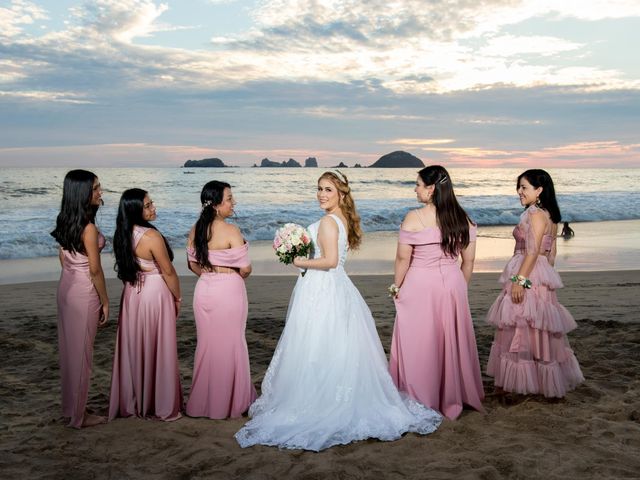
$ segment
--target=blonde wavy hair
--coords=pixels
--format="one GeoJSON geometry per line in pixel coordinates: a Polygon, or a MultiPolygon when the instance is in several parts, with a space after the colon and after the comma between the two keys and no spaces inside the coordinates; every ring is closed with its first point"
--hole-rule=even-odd
{"type": "Polygon", "coordinates": [[[341,199],[339,205],[342,212],[347,219],[348,241],[349,248],[352,250],[358,249],[362,241],[363,233],[360,224],[360,217],[357,212],[354,200],[353,199],[347,177],[342,172],[336,171],[337,173],[327,171],[319,177],[318,182],[323,179],[328,180],[335,185],[338,191],[341,195],[341,199]]]}

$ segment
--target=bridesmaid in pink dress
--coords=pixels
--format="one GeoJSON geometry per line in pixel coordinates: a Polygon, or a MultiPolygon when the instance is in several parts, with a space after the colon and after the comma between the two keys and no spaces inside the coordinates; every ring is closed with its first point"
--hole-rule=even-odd
{"type": "Polygon", "coordinates": [[[63,416],[70,419],[68,426],[79,428],[104,423],[106,418],[90,414],[86,410],[93,355],[93,349],[97,328],[106,324],[109,314],[109,303],[100,255],[106,241],[94,224],[96,213],[102,202],[100,184],[95,174],[84,170],[72,170],[65,175],[61,208],[56,223],[56,229],[50,233],[60,245],[61,276],[57,292],[58,338],[62,391],[62,404],[63,416]]]}
{"type": "Polygon", "coordinates": [[[513,232],[516,241],[514,255],[505,268],[499,280],[503,285],[502,291],[488,312],[487,322],[497,327],[487,366],[487,374],[494,377],[497,392],[511,392],[521,394],[541,394],[547,397],[561,397],[585,380],[565,334],[577,326],[571,314],[558,302],[555,290],[563,287],[562,281],[553,267],[556,251],[557,224],[562,220],[552,179],[545,170],[535,169],[526,171],[517,178],[517,189],[521,204],[526,208],[513,232]]]}
{"type": "Polygon", "coordinates": [[[197,330],[197,342],[191,391],[186,409],[188,416],[218,419],[240,417],[256,399],[256,392],[251,380],[249,359],[245,333],[248,309],[248,302],[244,280],[251,273],[248,246],[237,226],[227,223],[226,219],[233,215],[235,202],[230,185],[224,182],[212,181],[204,185],[201,195],[202,211],[199,219],[189,234],[187,252],[189,267],[199,278],[195,288],[193,307],[197,330]]]}
{"type": "Polygon", "coordinates": [[[167,421],[180,419],[183,402],[179,374],[176,333],[176,321],[181,299],[179,280],[172,263],[173,253],[166,240],[149,222],[156,219],[156,211],[152,201],[146,191],[137,188],[124,191],[121,197],[114,236],[114,251],[118,276],[124,283],[120,306],[116,344],[113,365],[109,412],[109,419],[132,416],[156,418],[167,421]]]}
{"type": "Polygon", "coordinates": [[[467,286],[471,278],[475,256],[476,227],[456,200],[449,174],[443,167],[435,165],[420,170],[417,178],[415,192],[423,207],[409,212],[402,223],[396,255],[394,283],[389,290],[395,297],[397,314],[393,334],[389,367],[392,378],[399,389],[426,406],[439,411],[449,419],[455,419],[462,413],[463,403],[481,412],[484,395],[474,330],[467,297],[467,286]],[[459,266],[458,257],[462,259],[459,266]]]}

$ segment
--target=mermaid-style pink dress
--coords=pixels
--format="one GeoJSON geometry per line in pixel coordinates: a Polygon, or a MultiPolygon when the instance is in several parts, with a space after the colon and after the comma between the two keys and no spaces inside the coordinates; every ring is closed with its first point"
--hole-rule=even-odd
{"type": "MultiPolygon", "coordinates": [[[[109,411],[109,420],[134,415],[140,417],[153,417],[167,421],[175,420],[181,417],[183,398],[180,382],[177,352],[175,301],[155,262],[137,257],[137,261],[143,270],[140,274],[136,284],[125,283],[121,299],[112,375],[109,411]]],[[[133,236],[133,250],[148,228],[135,225],[133,236]]]]}
{"type": "MultiPolygon", "coordinates": [[[[197,332],[197,345],[195,356],[191,393],[187,403],[186,412],[188,416],[216,419],[239,417],[246,411],[256,398],[256,392],[251,380],[249,359],[245,333],[248,309],[248,302],[244,279],[237,273],[202,272],[195,287],[193,306],[197,332]]],[[[211,265],[237,268],[249,266],[248,243],[241,247],[219,250],[209,250],[208,257],[211,265]]],[[[195,252],[192,248],[187,248],[188,261],[196,261],[195,252]]]]}
{"type": "Polygon", "coordinates": [[[546,211],[530,206],[521,216],[520,221],[512,233],[516,241],[514,255],[506,266],[499,279],[504,288],[487,314],[487,322],[497,327],[487,366],[487,374],[494,377],[495,385],[506,391],[522,394],[541,394],[547,397],[561,397],[585,380],[565,334],[577,326],[569,311],[558,302],[555,290],[563,287],[561,279],[551,264],[553,247],[556,237],[556,228],[546,211]],[[516,276],[526,254],[539,253],[533,269],[529,275],[533,288],[525,290],[523,303],[514,304],[511,299],[511,276],[516,276]],[[531,214],[542,211],[546,217],[547,223],[539,252],[536,245],[531,225],[531,214]]]}
{"type": "MultiPolygon", "coordinates": [[[[84,419],[92,368],[94,342],[100,317],[101,305],[98,294],[90,278],[88,257],[80,252],[72,253],[62,248],[63,259],[61,275],[57,291],[58,338],[62,393],[62,409],[64,417],[70,418],[69,427],[81,428],[84,419]]],[[[99,250],[104,249],[105,237],[99,232],[98,241],[99,250]]]]}
{"type": "MultiPolygon", "coordinates": [[[[439,411],[449,419],[458,418],[465,404],[483,412],[482,402],[484,395],[474,330],[467,295],[467,285],[456,258],[446,255],[441,248],[441,233],[438,227],[428,227],[418,232],[399,231],[399,243],[413,245],[411,262],[396,302],[397,313],[392,340],[389,369],[396,386],[424,405],[439,411]]],[[[477,227],[470,227],[470,241],[476,241],[477,227]]]]}

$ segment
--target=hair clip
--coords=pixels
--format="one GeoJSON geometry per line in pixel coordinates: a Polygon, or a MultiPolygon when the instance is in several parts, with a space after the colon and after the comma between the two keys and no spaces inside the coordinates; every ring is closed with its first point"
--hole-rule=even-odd
{"type": "Polygon", "coordinates": [[[444,175],[441,179],[437,181],[438,184],[442,184],[446,183],[447,179],[448,181],[448,176],[444,175]]]}
{"type": "Polygon", "coordinates": [[[202,210],[203,210],[208,207],[212,205],[214,203],[210,200],[206,200],[202,205],[202,210]]]}

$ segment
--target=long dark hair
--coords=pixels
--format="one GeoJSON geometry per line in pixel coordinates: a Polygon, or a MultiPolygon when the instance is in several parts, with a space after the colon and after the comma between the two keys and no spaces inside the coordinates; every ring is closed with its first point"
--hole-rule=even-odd
{"type": "MultiPolygon", "coordinates": [[[[116,228],[113,240],[113,249],[115,257],[115,263],[114,267],[120,280],[127,282],[133,285],[136,282],[138,273],[141,269],[135,258],[133,239],[133,231],[135,225],[151,228],[157,230],[157,228],[143,218],[144,199],[148,192],[138,188],[135,188],[124,191],[120,199],[116,222],[116,228]]],[[[173,260],[173,251],[163,235],[164,242],[171,260],[173,260]]]]}
{"type": "Polygon", "coordinates": [[[550,175],[545,170],[539,169],[530,169],[519,175],[517,181],[516,188],[519,188],[520,180],[524,178],[535,188],[542,187],[542,191],[539,197],[540,207],[545,209],[549,214],[551,219],[554,224],[559,224],[562,218],[560,210],[557,201],[553,181],[550,175]]]}
{"type": "Polygon", "coordinates": [[[94,183],[97,176],[89,171],[78,169],[69,171],[64,178],[63,192],[60,211],[57,217],[55,229],[50,233],[65,250],[73,253],[78,252],[86,254],[82,239],[82,235],[87,224],[95,222],[95,217],[99,207],[91,204],[94,183]]]}
{"type": "Polygon", "coordinates": [[[445,168],[439,165],[433,165],[424,168],[418,172],[420,177],[426,186],[434,185],[432,200],[436,210],[436,220],[441,233],[441,247],[446,254],[455,257],[470,244],[469,225],[470,219],[468,215],[458,202],[454,192],[450,175],[445,168]]]}
{"type": "Polygon", "coordinates": [[[202,206],[200,215],[195,225],[194,238],[195,255],[199,265],[206,268],[211,268],[212,266],[208,258],[208,244],[212,237],[213,233],[211,226],[217,214],[216,206],[220,205],[224,198],[224,188],[232,188],[228,183],[214,180],[205,184],[200,195],[200,199],[202,206]]]}

